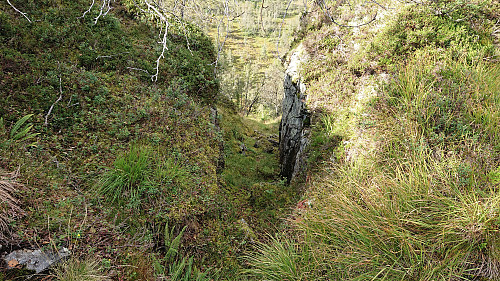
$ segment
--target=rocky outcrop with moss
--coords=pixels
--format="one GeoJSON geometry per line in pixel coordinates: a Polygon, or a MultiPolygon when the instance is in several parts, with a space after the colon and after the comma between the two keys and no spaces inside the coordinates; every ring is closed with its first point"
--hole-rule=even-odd
{"type": "Polygon", "coordinates": [[[284,79],[284,94],[282,106],[282,117],[279,130],[280,146],[279,146],[281,174],[289,183],[304,167],[304,155],[308,142],[307,136],[310,116],[306,104],[307,95],[306,92],[306,86],[303,82],[300,72],[300,66],[307,60],[307,56],[302,46],[299,46],[293,53],[287,68],[284,79]]]}

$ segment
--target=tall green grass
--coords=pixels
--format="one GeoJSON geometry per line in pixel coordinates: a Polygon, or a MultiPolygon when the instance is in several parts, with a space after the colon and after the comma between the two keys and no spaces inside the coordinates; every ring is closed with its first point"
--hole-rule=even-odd
{"type": "Polygon", "coordinates": [[[163,258],[154,260],[155,273],[158,279],[162,280],[165,279],[175,281],[197,281],[212,280],[209,276],[209,270],[203,271],[195,266],[193,257],[189,257],[183,256],[180,252],[181,240],[187,227],[186,226],[181,230],[179,234],[175,235],[174,234],[175,227],[170,229],[167,222],[165,226],[164,236],[165,254],[163,258]]]}

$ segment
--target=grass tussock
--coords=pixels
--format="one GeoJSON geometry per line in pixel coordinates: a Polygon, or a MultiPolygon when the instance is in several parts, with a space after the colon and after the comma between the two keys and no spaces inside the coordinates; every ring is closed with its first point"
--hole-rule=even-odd
{"type": "Polygon", "coordinates": [[[255,277],[259,280],[301,280],[301,272],[298,267],[299,265],[299,255],[298,250],[293,241],[285,237],[271,236],[268,243],[261,243],[256,246],[256,251],[259,255],[251,255],[246,257],[247,262],[252,268],[246,271],[245,273],[255,277]]]}
{"type": "Polygon", "coordinates": [[[56,267],[52,275],[56,280],[61,281],[104,281],[111,280],[104,272],[102,264],[99,260],[89,259],[80,260],[73,258],[56,267]]]}

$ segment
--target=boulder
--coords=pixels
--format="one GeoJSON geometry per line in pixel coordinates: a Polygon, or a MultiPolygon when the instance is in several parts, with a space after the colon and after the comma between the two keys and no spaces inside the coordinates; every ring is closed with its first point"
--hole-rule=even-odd
{"type": "Polygon", "coordinates": [[[71,254],[67,248],[63,248],[57,252],[49,251],[43,251],[39,249],[35,250],[20,250],[14,251],[5,256],[3,259],[7,265],[7,269],[22,268],[34,271],[37,273],[39,273],[45,270],[54,264],[70,256],[71,254]]]}

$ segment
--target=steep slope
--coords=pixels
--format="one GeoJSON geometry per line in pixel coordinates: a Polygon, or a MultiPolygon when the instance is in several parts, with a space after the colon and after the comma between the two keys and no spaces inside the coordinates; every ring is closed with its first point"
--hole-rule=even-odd
{"type": "MultiPolygon", "coordinates": [[[[191,223],[186,231],[191,237],[201,231],[193,225],[199,217],[220,207],[215,203],[220,195],[217,171],[220,155],[220,132],[215,125],[214,102],[219,88],[211,63],[216,59],[212,41],[194,26],[183,22],[172,22],[167,40],[168,51],[160,62],[159,78],[156,84],[150,81],[162,48],[157,42],[158,29],[140,17],[131,0],[113,4],[111,12],[95,21],[101,10],[97,5],[85,14],[92,1],[9,1],[27,16],[31,22],[4,1],[0,4],[0,168],[6,171],[18,171],[17,181],[26,186],[17,193],[25,217],[9,217],[8,239],[0,241],[2,253],[21,248],[41,248],[48,251],[66,247],[78,258],[89,258],[110,270],[112,276],[129,280],[152,279],[159,274],[168,274],[169,268],[157,273],[153,265],[157,255],[158,272],[163,266],[163,255],[158,255],[165,246],[164,228],[191,223]],[[131,266],[119,267],[123,263],[131,266]]],[[[7,279],[20,273],[10,271],[0,275],[7,279]]]]}
{"type": "Polygon", "coordinates": [[[385,1],[354,7],[326,1],[312,10],[304,23],[302,44],[308,52],[309,60],[302,65],[302,81],[306,87],[307,105],[312,114],[308,153],[308,172],[302,180],[295,183],[307,191],[291,219],[291,230],[258,248],[258,253],[249,256],[249,273],[260,280],[498,280],[500,263],[498,235],[499,203],[500,130],[500,73],[498,41],[498,1],[477,2],[433,1],[409,4],[385,1]]]}

